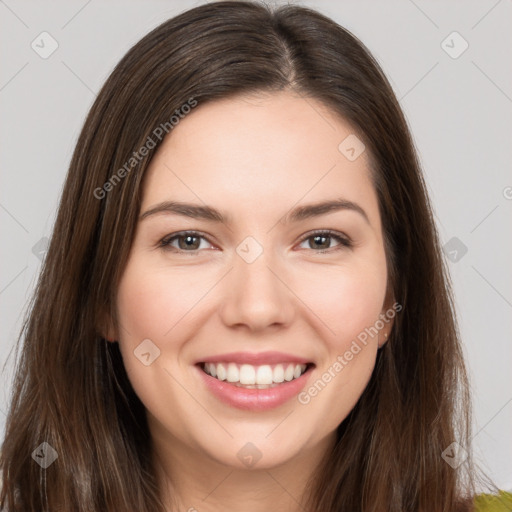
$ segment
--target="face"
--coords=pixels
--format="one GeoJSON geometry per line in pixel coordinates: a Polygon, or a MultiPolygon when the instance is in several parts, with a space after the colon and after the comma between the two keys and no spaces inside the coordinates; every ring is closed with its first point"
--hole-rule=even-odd
{"type": "Polygon", "coordinates": [[[166,138],[153,159],[145,177],[141,213],[130,255],[118,289],[117,307],[120,329],[110,335],[118,340],[129,379],[146,408],[152,436],[169,447],[230,466],[249,467],[255,459],[259,468],[275,467],[314,450],[329,439],[359,399],[373,371],[378,345],[383,343],[392,323],[386,315],[390,304],[385,304],[387,272],[378,201],[370,178],[366,151],[361,152],[352,128],[317,101],[284,92],[232,98],[197,106],[166,138]],[[331,207],[309,207],[332,201],[331,207]]]}

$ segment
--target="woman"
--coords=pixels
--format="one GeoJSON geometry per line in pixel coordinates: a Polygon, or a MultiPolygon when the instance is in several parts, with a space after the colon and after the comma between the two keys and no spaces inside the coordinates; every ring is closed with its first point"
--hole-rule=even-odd
{"type": "Polygon", "coordinates": [[[110,76],[89,113],[72,159],[50,245],[27,322],[0,461],[4,482],[0,504],[8,510],[139,511],[215,510],[436,511],[473,510],[475,479],[470,450],[468,390],[449,284],[425,187],[408,128],[388,81],[371,55],[355,37],[324,16],[299,6],[284,6],[275,10],[250,2],[219,2],[187,11],[156,28],[129,51],[110,76]]]}

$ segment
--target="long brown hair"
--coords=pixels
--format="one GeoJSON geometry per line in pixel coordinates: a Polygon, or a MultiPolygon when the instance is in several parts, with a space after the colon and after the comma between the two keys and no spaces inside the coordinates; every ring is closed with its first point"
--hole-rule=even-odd
{"type": "Polygon", "coordinates": [[[359,401],[337,430],[337,445],[317,470],[303,499],[304,511],[454,512],[472,495],[474,487],[471,454],[459,468],[452,468],[440,455],[454,441],[469,451],[470,411],[468,389],[449,280],[418,160],[404,116],[387,80],[376,61],[357,38],[325,16],[304,7],[289,5],[273,8],[258,3],[230,1],[202,5],[162,23],[128,51],[104,84],[86,119],[70,163],[49,249],[17,344],[23,347],[18,358],[0,463],[4,481],[0,502],[9,512],[55,510],[81,512],[164,511],[150,456],[151,444],[143,406],[128,382],[117,343],[107,343],[98,332],[106,313],[116,322],[115,293],[133,241],[141,200],[141,185],[146,169],[164,137],[156,137],[158,126],[170,132],[172,115],[178,120],[183,105],[201,104],[245,92],[291,90],[320,101],[354,126],[371,155],[371,171],[382,219],[389,276],[389,290],[404,309],[396,316],[390,339],[378,353],[374,374],[359,401]],[[45,441],[59,454],[56,462],[44,470],[30,454],[45,441]]]}

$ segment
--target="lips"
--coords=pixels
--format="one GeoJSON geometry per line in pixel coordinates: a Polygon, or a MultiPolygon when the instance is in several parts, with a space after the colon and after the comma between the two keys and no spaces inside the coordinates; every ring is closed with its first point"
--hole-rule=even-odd
{"type": "Polygon", "coordinates": [[[298,356],[281,352],[273,351],[269,352],[252,353],[248,352],[235,352],[206,357],[195,363],[211,363],[232,362],[240,365],[244,364],[257,365],[271,365],[283,363],[307,364],[312,363],[312,361],[298,356]]]}
{"type": "Polygon", "coordinates": [[[224,403],[236,408],[257,411],[263,411],[277,407],[285,403],[298,394],[304,387],[315,366],[312,362],[304,358],[288,354],[276,352],[246,353],[237,352],[208,357],[196,363],[196,367],[208,390],[224,403]]]}

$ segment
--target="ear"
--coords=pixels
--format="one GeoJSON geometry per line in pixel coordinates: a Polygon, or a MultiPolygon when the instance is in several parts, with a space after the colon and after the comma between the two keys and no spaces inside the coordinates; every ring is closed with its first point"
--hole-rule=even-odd
{"type": "Polygon", "coordinates": [[[383,327],[379,330],[378,339],[378,349],[382,348],[389,338],[394,324],[394,319],[398,311],[402,309],[401,305],[395,300],[392,293],[387,293],[383,308],[379,317],[383,325],[383,327]]]}
{"type": "Polygon", "coordinates": [[[110,342],[115,342],[119,339],[117,330],[115,329],[114,324],[110,315],[107,311],[103,311],[100,316],[99,324],[97,327],[97,332],[106,340],[110,342]]]}

